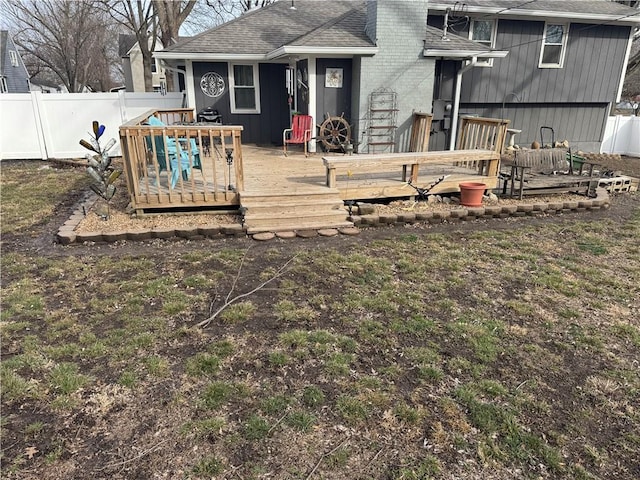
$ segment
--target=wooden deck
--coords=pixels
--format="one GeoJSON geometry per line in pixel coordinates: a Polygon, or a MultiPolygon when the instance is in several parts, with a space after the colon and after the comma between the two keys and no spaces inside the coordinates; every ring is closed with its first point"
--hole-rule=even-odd
{"type": "MultiPolygon", "coordinates": [[[[448,177],[433,188],[432,193],[459,192],[459,182],[473,181],[485,183],[489,189],[497,188],[500,153],[504,143],[505,121],[491,119],[473,119],[466,123],[463,140],[455,152],[415,152],[380,155],[341,155],[320,153],[305,156],[301,147],[292,149],[287,157],[279,147],[265,148],[241,143],[242,127],[193,124],[192,111],[178,110],[149,112],[120,127],[126,178],[133,208],[139,213],[203,209],[241,209],[248,231],[274,231],[299,227],[314,228],[348,226],[344,202],[354,200],[382,200],[414,196],[418,193],[412,186],[426,188],[444,175],[448,177]],[[163,121],[160,125],[148,125],[149,115],[163,121]]],[[[427,143],[425,139],[418,150],[425,150],[427,143]]]]}

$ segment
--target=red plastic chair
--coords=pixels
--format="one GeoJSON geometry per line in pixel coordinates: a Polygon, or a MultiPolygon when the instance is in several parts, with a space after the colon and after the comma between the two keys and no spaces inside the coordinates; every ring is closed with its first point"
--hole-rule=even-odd
{"type": "Polygon", "coordinates": [[[307,144],[311,139],[311,135],[313,124],[313,118],[309,115],[294,115],[292,121],[292,128],[285,129],[283,132],[283,143],[284,155],[287,156],[287,144],[303,144],[305,156],[308,156],[307,149],[307,144]]]}

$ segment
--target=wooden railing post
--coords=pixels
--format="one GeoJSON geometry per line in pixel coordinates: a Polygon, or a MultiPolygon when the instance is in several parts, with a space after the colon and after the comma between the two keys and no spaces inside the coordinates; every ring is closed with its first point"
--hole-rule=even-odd
{"type": "Polygon", "coordinates": [[[431,114],[420,112],[414,112],[411,134],[409,152],[423,152],[428,151],[431,129],[433,115],[431,114]]]}

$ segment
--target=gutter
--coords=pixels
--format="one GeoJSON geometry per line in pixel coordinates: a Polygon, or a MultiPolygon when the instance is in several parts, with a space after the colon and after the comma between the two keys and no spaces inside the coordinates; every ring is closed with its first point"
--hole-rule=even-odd
{"type": "MultiPolygon", "coordinates": [[[[640,24],[640,12],[634,14],[630,13],[626,14],[604,14],[582,13],[531,9],[531,10],[526,9],[469,5],[465,5],[465,14],[470,13],[474,13],[488,15],[498,15],[499,18],[510,18],[526,20],[549,19],[575,20],[577,22],[593,23],[594,21],[615,24],[623,24],[636,25],[640,24]]],[[[438,3],[429,3],[428,9],[430,14],[444,14],[447,8],[451,8],[452,4],[438,3]]]]}
{"type": "Polygon", "coordinates": [[[379,50],[378,46],[366,47],[320,47],[298,46],[284,46],[264,54],[259,53],[247,54],[219,53],[190,53],[159,51],[154,54],[155,58],[166,60],[218,61],[268,61],[291,55],[323,55],[336,56],[373,55],[377,54],[379,50]]]}
{"type": "Polygon", "coordinates": [[[500,50],[490,51],[485,50],[474,52],[475,51],[463,50],[435,49],[425,48],[423,52],[423,57],[439,57],[453,59],[467,60],[471,58],[479,58],[483,59],[492,58],[504,58],[508,55],[509,51],[500,50]]]}
{"type": "Polygon", "coordinates": [[[270,52],[265,55],[265,59],[270,60],[285,56],[292,55],[342,55],[350,57],[356,55],[369,55],[373,56],[379,52],[379,48],[377,46],[365,47],[321,47],[299,46],[286,45],[270,52]]]}

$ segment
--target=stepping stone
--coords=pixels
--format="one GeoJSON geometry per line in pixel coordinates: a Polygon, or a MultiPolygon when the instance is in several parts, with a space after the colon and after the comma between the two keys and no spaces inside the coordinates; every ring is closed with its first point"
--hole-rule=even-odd
{"type": "Polygon", "coordinates": [[[300,231],[296,231],[297,236],[298,236],[302,238],[313,238],[317,236],[317,231],[315,230],[298,230],[300,231]]]}
{"type": "Polygon", "coordinates": [[[281,232],[277,232],[274,234],[278,237],[276,238],[285,239],[291,239],[296,237],[297,236],[296,232],[292,231],[283,231],[281,232]]]}
{"type": "Polygon", "coordinates": [[[355,227],[347,227],[343,228],[340,228],[339,231],[341,234],[348,235],[352,236],[361,234],[360,233],[360,229],[359,229],[355,227]]]}
{"type": "Polygon", "coordinates": [[[261,241],[267,241],[272,239],[275,238],[275,234],[271,232],[261,232],[263,233],[258,233],[253,235],[252,237],[254,240],[261,241]]]}
{"type": "Polygon", "coordinates": [[[337,229],[321,229],[317,231],[318,235],[325,237],[330,237],[338,235],[338,233],[339,233],[337,229]]]}

